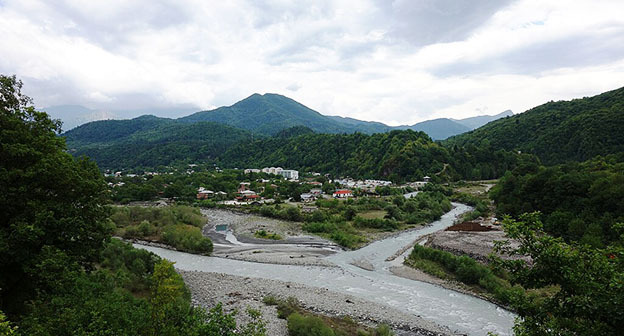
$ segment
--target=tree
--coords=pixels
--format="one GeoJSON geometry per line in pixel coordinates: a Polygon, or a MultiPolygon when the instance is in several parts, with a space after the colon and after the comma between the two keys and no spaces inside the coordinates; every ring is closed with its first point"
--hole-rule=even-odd
{"type": "Polygon", "coordinates": [[[609,247],[600,249],[589,246],[565,243],[562,238],[556,238],[545,234],[538,213],[523,214],[518,222],[508,217],[504,221],[503,226],[508,237],[519,241],[521,245],[516,249],[511,249],[508,245],[500,244],[499,250],[514,255],[525,255],[533,259],[531,263],[524,260],[498,260],[510,273],[512,282],[520,284],[528,289],[550,287],[557,291],[549,297],[537,299],[528,296],[520,297],[514,305],[521,318],[514,327],[516,335],[618,335],[624,327],[624,287],[623,283],[624,275],[624,224],[616,224],[619,240],[609,247]]]}
{"type": "Polygon", "coordinates": [[[98,258],[104,243],[110,236],[110,228],[106,222],[107,212],[103,206],[105,198],[105,185],[96,164],[84,159],[76,160],[65,151],[64,141],[59,135],[61,122],[57,120],[51,120],[47,114],[34,109],[31,99],[21,93],[22,83],[13,76],[0,76],[0,210],[0,308],[9,314],[21,309],[24,303],[34,296],[35,290],[43,291],[47,289],[46,279],[37,271],[46,261],[47,256],[61,254],[88,270],[98,258]]]}

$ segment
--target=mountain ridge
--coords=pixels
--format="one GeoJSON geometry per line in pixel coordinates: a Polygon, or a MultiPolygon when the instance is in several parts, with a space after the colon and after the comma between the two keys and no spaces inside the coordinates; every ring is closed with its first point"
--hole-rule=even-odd
{"type": "MultiPolygon", "coordinates": [[[[282,130],[296,126],[308,127],[318,133],[353,133],[358,132],[369,134],[386,132],[397,129],[411,129],[417,131],[424,131],[435,140],[441,140],[453,135],[473,129],[461,124],[462,119],[454,120],[444,118],[425,121],[411,125],[390,126],[380,122],[360,120],[348,117],[324,115],[288,97],[272,93],[260,94],[256,93],[232,105],[219,107],[215,109],[196,112],[186,116],[171,120],[183,123],[191,123],[203,121],[219,123],[243,129],[257,134],[274,135],[282,130]]],[[[484,118],[488,120],[495,116],[478,116],[484,118]]],[[[106,118],[111,121],[117,119],[106,118]]],[[[162,117],[152,116],[157,119],[162,117]]],[[[141,116],[129,120],[141,118],[141,116]]],[[[88,123],[79,126],[87,125],[88,123]]]]}

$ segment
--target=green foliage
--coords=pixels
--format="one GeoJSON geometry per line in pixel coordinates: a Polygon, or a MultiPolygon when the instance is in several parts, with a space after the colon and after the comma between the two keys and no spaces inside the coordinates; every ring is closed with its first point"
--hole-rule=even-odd
{"type": "Polygon", "coordinates": [[[506,281],[495,275],[490,267],[479,263],[467,256],[457,256],[448,252],[422,246],[416,244],[409,257],[406,261],[408,265],[422,270],[437,277],[455,279],[463,283],[471,286],[475,286],[492,295],[498,301],[504,304],[511,304],[517,301],[524,293],[523,289],[518,287],[513,287],[506,281]]]}
{"type": "Polygon", "coordinates": [[[149,239],[163,242],[183,251],[194,253],[208,254],[212,252],[213,248],[211,240],[203,236],[201,229],[205,223],[205,219],[201,214],[198,208],[183,206],[171,206],[167,207],[112,207],[111,219],[117,228],[117,233],[126,238],[134,238],[149,239]]]}
{"type": "Polygon", "coordinates": [[[516,150],[537,155],[546,164],[557,164],[572,161],[584,161],[599,155],[606,155],[624,152],[624,116],[621,112],[624,108],[624,88],[615,90],[592,97],[568,101],[550,102],[513,116],[494,121],[476,130],[450,138],[444,144],[449,147],[456,145],[465,146],[474,145],[480,147],[488,145],[495,149],[516,150]]]}
{"type": "Polygon", "coordinates": [[[278,234],[274,233],[270,233],[265,230],[259,230],[254,233],[254,236],[257,238],[268,239],[275,240],[279,240],[284,239],[278,234]]]}
{"type": "Polygon", "coordinates": [[[278,318],[287,319],[289,335],[298,335],[302,336],[315,335],[351,335],[386,336],[394,335],[388,325],[382,324],[373,329],[362,327],[348,317],[334,317],[319,315],[305,311],[301,307],[299,303],[295,298],[291,297],[283,300],[270,296],[264,299],[265,303],[269,305],[277,305],[278,318]]]}
{"type": "MultiPolygon", "coordinates": [[[[512,282],[516,282],[527,288],[538,288],[546,286],[553,286],[558,289],[554,294],[541,300],[526,299],[515,304],[516,310],[522,319],[517,321],[514,330],[517,335],[619,335],[624,325],[624,314],[621,309],[624,304],[624,287],[621,282],[624,277],[624,242],[621,231],[617,232],[618,240],[607,248],[592,248],[586,245],[568,244],[561,239],[545,234],[544,225],[539,219],[539,213],[522,214],[518,221],[508,218],[504,220],[503,227],[509,238],[518,240],[521,244],[516,250],[504,245],[499,249],[513,255],[528,255],[533,260],[531,264],[521,260],[499,261],[502,266],[509,270],[512,282]]],[[[618,231],[624,226],[617,225],[618,231]]]]}
{"type": "Polygon", "coordinates": [[[408,130],[369,135],[359,134],[308,134],[292,138],[268,138],[239,144],[231,147],[218,158],[221,165],[236,167],[279,165],[303,171],[316,171],[328,173],[337,176],[349,176],[361,178],[383,178],[397,181],[406,180],[421,180],[424,176],[444,172],[439,178],[457,179],[461,177],[471,179],[482,179],[499,177],[508,169],[515,167],[518,158],[517,154],[472,146],[468,149],[455,147],[449,150],[433,142],[425,133],[408,130]]]}
{"type": "Polygon", "coordinates": [[[490,210],[489,201],[481,197],[479,197],[466,193],[455,193],[451,198],[453,201],[463,203],[474,207],[474,210],[471,211],[464,215],[463,220],[470,221],[476,219],[479,217],[486,217],[490,215],[490,210]]]}
{"type": "Polygon", "coordinates": [[[512,172],[507,173],[491,191],[491,197],[495,200],[499,217],[506,214],[516,217],[525,212],[541,211],[545,227],[545,231],[557,237],[562,237],[567,241],[580,241],[600,248],[616,238],[613,226],[618,222],[624,222],[624,163],[619,162],[613,157],[602,158],[598,157],[590,161],[549,167],[533,165],[519,167],[512,172]]]}
{"type": "Polygon", "coordinates": [[[297,313],[292,313],[288,318],[288,327],[289,335],[294,336],[334,336],[335,334],[333,330],[328,326],[324,324],[323,320],[317,317],[313,316],[304,316],[297,313]]]}
{"type": "Polygon", "coordinates": [[[204,122],[189,124],[167,119],[145,116],[129,120],[115,120],[97,121],[82,125],[65,133],[65,137],[73,155],[80,156],[85,155],[95,160],[101,168],[114,169],[148,167],[152,168],[162,165],[171,165],[177,162],[185,162],[189,163],[213,160],[222,153],[231,145],[251,138],[251,134],[243,130],[220,124],[204,122]]]}
{"type": "Polygon", "coordinates": [[[17,335],[17,328],[12,326],[10,322],[6,320],[6,316],[0,310],[0,335],[5,336],[12,336],[17,335]]]}
{"type": "Polygon", "coordinates": [[[66,153],[63,139],[57,136],[60,129],[60,123],[49,118],[47,114],[34,110],[31,99],[21,93],[22,83],[14,77],[0,75],[0,207],[0,292],[0,308],[10,316],[23,308],[24,303],[35,297],[37,291],[47,291],[46,287],[40,287],[45,280],[43,274],[36,272],[39,263],[45,258],[44,250],[62,256],[69,262],[88,268],[96,261],[104,244],[109,237],[111,228],[106,220],[107,210],[102,205],[105,200],[105,186],[97,167],[88,160],[76,160],[66,153]]]}
{"type": "Polygon", "coordinates": [[[208,238],[203,236],[200,228],[182,224],[175,225],[171,225],[164,228],[162,234],[162,241],[180,250],[193,253],[210,254],[213,249],[212,241],[208,238]]]}

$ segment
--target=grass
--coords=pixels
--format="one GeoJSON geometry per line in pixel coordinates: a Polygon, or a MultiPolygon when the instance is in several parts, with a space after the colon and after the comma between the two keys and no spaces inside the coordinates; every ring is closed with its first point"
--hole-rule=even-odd
{"type": "Polygon", "coordinates": [[[370,210],[368,211],[363,211],[358,213],[357,216],[367,219],[383,219],[384,217],[387,213],[385,210],[370,210]]]}

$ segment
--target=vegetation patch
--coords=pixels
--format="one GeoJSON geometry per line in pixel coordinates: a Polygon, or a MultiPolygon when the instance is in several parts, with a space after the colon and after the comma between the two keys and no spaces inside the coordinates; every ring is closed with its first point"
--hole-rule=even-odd
{"type": "Polygon", "coordinates": [[[144,239],[162,242],[172,246],[179,250],[193,253],[210,254],[213,249],[212,241],[208,238],[203,236],[201,229],[206,221],[197,208],[186,206],[148,207],[125,207],[112,207],[111,219],[116,228],[115,233],[125,238],[135,239],[144,239]]]}
{"type": "Polygon", "coordinates": [[[254,237],[264,239],[278,240],[282,240],[283,239],[279,234],[275,233],[268,232],[265,230],[259,230],[254,233],[254,237]]]}
{"type": "Polygon", "coordinates": [[[519,286],[512,286],[507,280],[507,274],[499,270],[494,270],[490,267],[479,263],[470,257],[464,256],[457,256],[448,252],[418,245],[415,245],[413,250],[405,262],[409,266],[419,269],[438,278],[456,280],[469,286],[480,292],[488,294],[492,298],[501,303],[507,305],[511,304],[516,296],[524,294],[524,289],[519,286]]]}
{"type": "Polygon", "coordinates": [[[359,324],[349,317],[335,317],[317,314],[309,312],[303,309],[297,299],[290,297],[286,299],[279,299],[273,296],[266,296],[263,300],[264,304],[277,306],[278,317],[287,320],[287,324],[289,335],[294,336],[336,336],[340,335],[377,336],[387,336],[394,335],[390,328],[384,324],[380,325],[375,328],[369,328],[359,324]]]}

